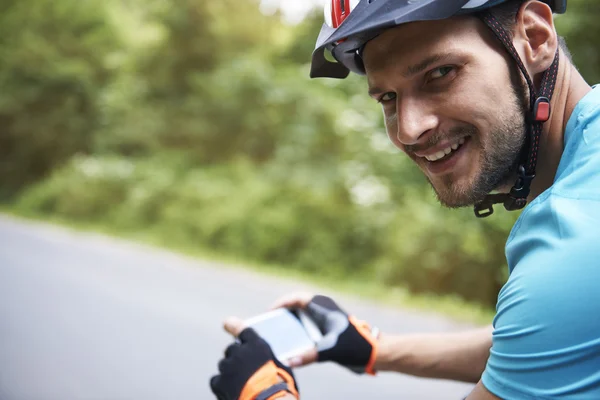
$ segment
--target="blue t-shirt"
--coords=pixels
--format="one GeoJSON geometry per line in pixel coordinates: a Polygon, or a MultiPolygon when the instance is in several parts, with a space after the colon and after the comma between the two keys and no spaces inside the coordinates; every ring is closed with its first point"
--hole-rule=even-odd
{"type": "Polygon", "coordinates": [[[564,139],[564,150],[553,185],[528,205],[513,228],[506,245],[506,253],[510,275],[508,281],[499,293],[491,353],[482,380],[487,390],[504,399],[600,399],[600,87],[596,87],[578,103],[567,124],[564,139]]]}

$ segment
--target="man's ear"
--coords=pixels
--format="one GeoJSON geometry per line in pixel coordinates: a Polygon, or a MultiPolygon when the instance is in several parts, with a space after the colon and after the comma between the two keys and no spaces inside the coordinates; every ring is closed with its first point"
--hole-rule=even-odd
{"type": "Polygon", "coordinates": [[[540,1],[534,0],[529,0],[522,5],[517,15],[516,20],[514,36],[514,44],[528,71],[531,77],[535,77],[549,68],[554,60],[558,45],[558,39],[554,24],[552,10],[548,5],[540,1]]]}

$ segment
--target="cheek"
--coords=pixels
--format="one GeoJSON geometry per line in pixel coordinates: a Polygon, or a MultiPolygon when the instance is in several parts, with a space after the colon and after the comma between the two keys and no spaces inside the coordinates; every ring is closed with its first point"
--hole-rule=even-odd
{"type": "Polygon", "coordinates": [[[483,144],[488,140],[489,132],[496,123],[498,111],[496,107],[485,100],[476,96],[459,96],[453,103],[445,109],[453,109],[453,114],[448,116],[449,118],[450,128],[455,127],[457,124],[470,131],[475,142],[483,144]]]}
{"type": "Polygon", "coordinates": [[[510,86],[508,74],[501,74],[498,66],[476,63],[466,67],[452,88],[451,95],[438,99],[438,109],[446,114],[450,118],[474,126],[481,132],[488,132],[493,126],[497,125],[499,119],[506,115],[504,111],[512,90],[507,90],[510,86]]]}
{"type": "Polygon", "coordinates": [[[397,132],[398,128],[397,123],[397,119],[396,115],[387,112],[383,109],[384,126],[385,124],[386,132],[387,136],[394,146],[403,151],[404,151],[404,147],[402,143],[398,139],[397,132]]]}

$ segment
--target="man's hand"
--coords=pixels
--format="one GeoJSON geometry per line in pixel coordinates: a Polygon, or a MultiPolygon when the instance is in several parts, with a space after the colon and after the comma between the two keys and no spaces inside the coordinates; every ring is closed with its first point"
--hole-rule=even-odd
{"type": "Polygon", "coordinates": [[[238,337],[239,341],[229,346],[225,351],[225,358],[218,363],[219,374],[211,378],[210,383],[211,389],[219,400],[261,400],[286,399],[299,399],[299,392],[291,369],[283,365],[277,360],[268,344],[251,328],[243,329],[243,325],[235,320],[230,320],[224,325],[227,331],[238,337]]]}
{"type": "Polygon", "coordinates": [[[309,364],[313,362],[333,361],[347,368],[356,373],[364,373],[375,374],[374,365],[378,349],[377,332],[364,322],[358,320],[341,309],[331,298],[319,295],[315,296],[307,293],[297,293],[280,298],[272,308],[288,308],[303,309],[315,322],[323,335],[315,349],[288,361],[289,365],[293,367],[309,364]]]}

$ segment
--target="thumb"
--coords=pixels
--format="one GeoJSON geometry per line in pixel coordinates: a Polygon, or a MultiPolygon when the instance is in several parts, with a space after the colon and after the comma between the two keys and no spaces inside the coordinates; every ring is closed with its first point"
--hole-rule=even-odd
{"type": "Polygon", "coordinates": [[[292,368],[303,366],[316,362],[318,358],[318,352],[316,348],[314,348],[302,354],[287,360],[287,364],[292,368]]]}
{"type": "Polygon", "coordinates": [[[238,337],[239,335],[246,327],[244,323],[240,318],[234,317],[228,317],[224,322],[223,326],[225,330],[226,331],[230,334],[235,337],[238,337]]]}

